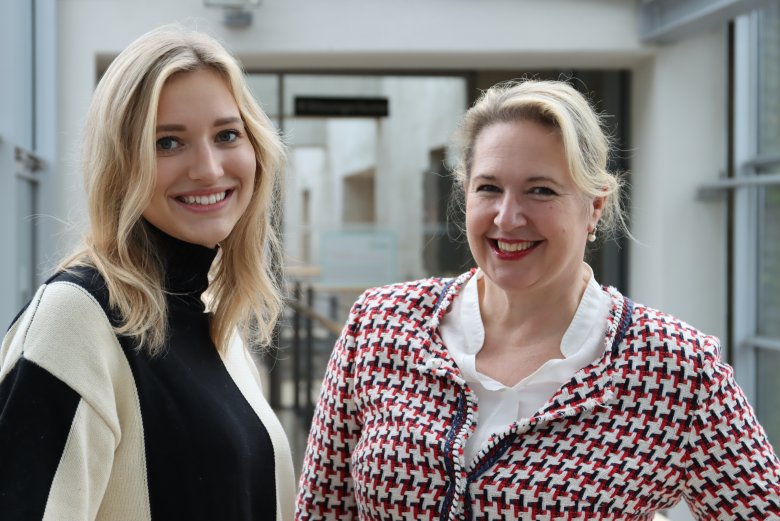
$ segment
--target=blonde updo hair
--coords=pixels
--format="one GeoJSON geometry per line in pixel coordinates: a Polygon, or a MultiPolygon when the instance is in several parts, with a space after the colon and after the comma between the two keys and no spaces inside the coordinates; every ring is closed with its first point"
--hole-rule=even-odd
{"type": "Polygon", "coordinates": [[[153,356],[163,350],[166,338],[167,310],[163,287],[163,267],[144,225],[142,214],[151,200],[156,180],[156,117],[160,95],[167,80],[174,74],[208,68],[220,74],[234,98],[256,157],[256,180],[249,205],[229,236],[220,245],[220,252],[211,269],[207,299],[212,312],[211,335],[218,349],[224,350],[236,329],[253,345],[270,344],[274,326],[282,307],[279,243],[272,225],[278,213],[280,175],[285,160],[284,147],[274,126],[251,95],[242,70],[236,59],[213,37],[175,25],[154,29],[131,43],[110,65],[96,88],[86,120],[82,157],[89,213],[89,230],[80,249],[60,266],[66,269],[78,265],[93,265],[106,280],[110,297],[110,305],[120,313],[121,321],[116,333],[130,335],[153,356]]]}
{"type": "Polygon", "coordinates": [[[593,109],[583,95],[566,82],[557,81],[524,80],[500,83],[485,91],[463,117],[455,137],[457,163],[454,173],[456,184],[455,194],[460,198],[468,187],[474,156],[474,147],[480,133],[491,124],[519,121],[532,121],[556,129],[561,137],[571,176],[575,184],[587,198],[606,197],[598,228],[601,235],[609,236],[621,232],[628,234],[621,202],[621,179],[606,170],[611,141],[605,131],[600,117],[593,109]]]}

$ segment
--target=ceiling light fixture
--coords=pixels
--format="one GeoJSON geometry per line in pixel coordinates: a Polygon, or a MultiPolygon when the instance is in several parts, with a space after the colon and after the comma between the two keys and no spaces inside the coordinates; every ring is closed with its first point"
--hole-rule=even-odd
{"type": "Polygon", "coordinates": [[[244,28],[248,27],[252,24],[253,16],[251,9],[260,6],[260,0],[204,0],[205,7],[218,7],[223,9],[223,18],[222,23],[226,26],[232,28],[244,28]]]}

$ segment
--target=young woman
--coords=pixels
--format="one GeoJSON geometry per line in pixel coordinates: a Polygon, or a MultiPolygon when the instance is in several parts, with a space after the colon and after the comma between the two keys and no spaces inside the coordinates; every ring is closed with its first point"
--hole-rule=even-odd
{"type": "Polygon", "coordinates": [[[90,228],[79,251],[62,263],[61,270],[42,286],[8,331],[0,352],[0,506],[3,520],[139,520],[291,519],[295,479],[288,444],[280,425],[264,397],[247,345],[268,344],[281,304],[277,283],[277,242],[270,224],[276,208],[275,192],[285,153],[273,126],[250,95],[238,62],[217,42],[207,35],[167,26],[140,37],[114,60],[96,89],[86,123],[83,160],[88,196],[90,228]]]}
{"type": "Polygon", "coordinates": [[[780,519],[780,465],[729,367],[720,360],[718,340],[675,318],[632,301],[613,288],[600,288],[584,258],[586,243],[622,225],[618,180],[606,171],[608,143],[598,118],[582,95],[565,83],[529,81],[490,88],[463,118],[460,165],[456,173],[464,197],[468,243],[478,268],[455,279],[431,279],[369,290],[357,301],[329,363],[309,439],[297,505],[297,519],[426,520],[645,520],[685,499],[699,520],[780,519]]]}

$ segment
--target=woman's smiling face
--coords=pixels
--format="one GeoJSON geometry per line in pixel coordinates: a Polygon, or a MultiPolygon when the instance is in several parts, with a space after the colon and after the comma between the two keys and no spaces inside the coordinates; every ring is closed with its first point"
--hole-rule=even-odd
{"type": "Polygon", "coordinates": [[[213,247],[229,235],[251,201],[257,171],[255,152],[247,136],[238,107],[223,77],[214,70],[203,68],[190,72],[176,73],[167,80],[161,92],[157,113],[156,131],[157,179],[152,198],[143,215],[150,223],[173,237],[187,242],[213,247]]]}
{"type": "Polygon", "coordinates": [[[557,129],[529,120],[493,123],[481,130],[475,141],[472,164],[466,189],[466,221],[468,241],[473,257],[490,282],[509,293],[545,288],[563,288],[580,276],[588,232],[597,225],[603,199],[587,199],[571,178],[562,140],[557,129]]]}

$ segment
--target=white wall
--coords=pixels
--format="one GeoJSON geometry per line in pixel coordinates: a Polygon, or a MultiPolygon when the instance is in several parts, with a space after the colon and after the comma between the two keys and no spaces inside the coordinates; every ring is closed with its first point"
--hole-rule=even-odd
{"type": "Polygon", "coordinates": [[[631,216],[634,235],[642,244],[631,244],[629,272],[631,293],[635,300],[671,313],[705,331],[723,338],[726,331],[726,265],[725,202],[721,200],[704,202],[696,199],[697,187],[716,179],[725,166],[724,132],[726,125],[726,74],[724,33],[717,31],[692,36],[680,42],[658,48],[653,59],[646,60],[634,69],[633,83],[632,130],[634,146],[632,157],[633,200],[631,216]]]}

